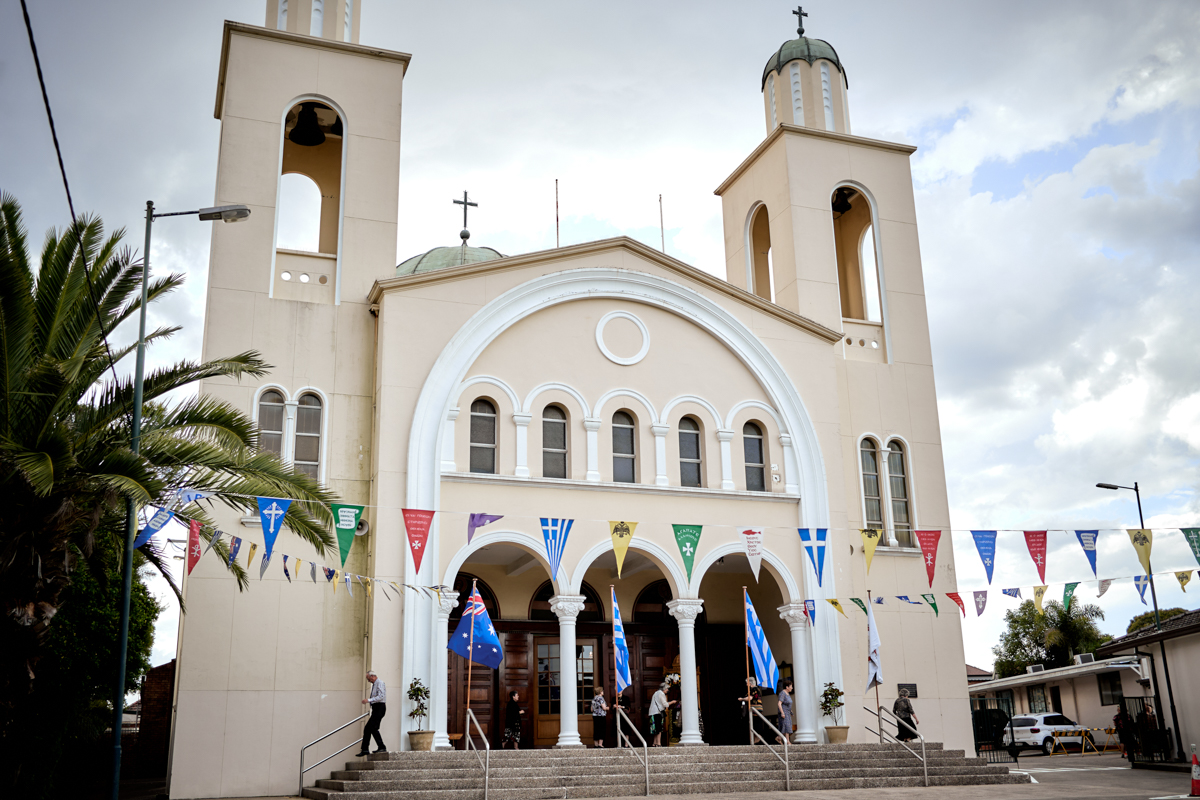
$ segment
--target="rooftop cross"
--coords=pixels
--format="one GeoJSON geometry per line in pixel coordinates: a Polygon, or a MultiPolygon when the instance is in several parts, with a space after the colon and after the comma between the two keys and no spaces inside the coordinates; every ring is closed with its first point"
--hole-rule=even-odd
{"type": "Polygon", "coordinates": [[[464,191],[462,200],[457,200],[451,201],[455,204],[459,204],[464,206],[464,220],[463,227],[467,229],[467,221],[468,207],[476,207],[479,205],[475,202],[469,201],[468,197],[468,193],[464,191]]]}
{"type": "Polygon", "coordinates": [[[803,12],[802,6],[798,6],[797,10],[792,12],[793,15],[797,16],[799,25],[797,31],[799,36],[803,38],[804,32],[803,18],[809,16],[806,12],[803,12]]]}

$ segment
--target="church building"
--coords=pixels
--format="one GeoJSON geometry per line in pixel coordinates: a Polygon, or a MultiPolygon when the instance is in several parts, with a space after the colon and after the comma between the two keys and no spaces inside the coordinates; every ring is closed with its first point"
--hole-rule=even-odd
{"type": "MultiPolygon", "coordinates": [[[[434,748],[461,747],[467,698],[493,748],[500,748],[506,697],[515,690],[525,711],[521,748],[590,746],[594,734],[589,701],[601,686],[613,698],[613,601],[620,607],[630,654],[629,716],[644,724],[652,694],[669,675],[680,704],[670,746],[746,744],[739,702],[747,676],[743,591],[746,586],[781,674],[795,679],[795,744],[820,747],[831,724],[849,725],[849,742],[868,741],[867,616],[850,598],[870,602],[881,640],[880,704],[890,709],[902,686],[910,688],[926,739],[970,748],[970,717],[959,611],[945,594],[956,591],[951,537],[943,534],[931,581],[915,532],[950,525],[908,146],[852,134],[846,68],[832,44],[801,34],[767,56],[760,79],[765,137],[715,190],[723,206],[726,274],[717,277],[623,236],[525,254],[503,254],[468,239],[419,254],[397,253],[403,86],[411,56],[358,43],[362,0],[267,0],[263,26],[225,22],[214,113],[221,126],[214,204],[245,203],[254,211],[247,224],[213,227],[203,350],[205,359],[255,349],[275,368],[260,381],[206,380],[202,390],[247,411],[261,427],[261,443],[367,512],[344,568],[335,550],[321,556],[284,528],[274,548],[306,562],[290,579],[276,563],[241,592],[222,561],[204,557],[185,581],[169,781],[172,799],[296,794],[300,747],[362,714],[368,668],[388,687],[382,737],[390,750],[409,749],[411,682],[429,686],[434,748]],[[474,583],[504,648],[499,668],[472,667],[446,647],[474,583]],[[307,250],[281,245],[280,185],[298,174],[320,189],[320,213],[307,250]],[[403,509],[435,511],[425,547],[411,549],[403,509]],[[348,587],[309,578],[309,561],[371,580],[348,587]],[[846,692],[840,721],[821,715],[818,699],[828,683],[846,692]],[[612,522],[629,526],[628,553],[618,571],[612,522]],[[747,529],[763,531],[758,574],[747,557],[747,529]],[[862,530],[880,531],[869,573],[862,530]],[[896,598],[932,593],[946,612],[896,598]],[[547,529],[565,530],[560,554],[547,551],[547,529]],[[500,517],[468,533],[472,513],[500,517]],[[699,527],[699,539],[676,538],[678,524],[699,527]]],[[[225,512],[221,530],[263,546],[259,519],[225,512]]],[[[341,748],[362,730],[357,725],[329,742],[341,748]]],[[[345,756],[307,773],[308,785],[345,756]]],[[[747,92],[758,68],[746,64],[747,92]]]]}

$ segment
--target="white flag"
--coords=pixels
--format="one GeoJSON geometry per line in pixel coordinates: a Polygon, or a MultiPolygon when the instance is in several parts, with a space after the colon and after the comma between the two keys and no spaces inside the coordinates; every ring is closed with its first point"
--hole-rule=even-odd
{"type": "Polygon", "coordinates": [[[762,528],[740,528],[739,532],[743,538],[747,558],[756,581],[758,583],[762,556],[764,532],[762,528]]]}
{"type": "Polygon", "coordinates": [[[882,684],[882,677],[880,653],[880,640],[873,614],[872,604],[867,604],[868,628],[868,683],[864,691],[868,691],[874,687],[882,684]]]}
{"type": "Polygon", "coordinates": [[[1102,597],[1110,587],[1112,583],[1112,579],[1106,579],[1099,582],[1098,591],[1098,597],[1102,597]]]}

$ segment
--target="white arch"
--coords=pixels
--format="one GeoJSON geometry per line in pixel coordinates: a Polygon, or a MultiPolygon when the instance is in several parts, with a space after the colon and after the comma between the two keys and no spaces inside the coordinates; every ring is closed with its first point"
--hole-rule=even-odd
{"type": "MultiPolygon", "coordinates": [[[[783,590],[785,603],[803,602],[805,598],[799,584],[781,557],[769,549],[764,547],[762,560],[783,590]]],[[[689,597],[697,597],[699,588],[708,569],[721,558],[730,555],[745,555],[745,550],[741,543],[731,542],[719,546],[705,553],[693,566],[692,585],[689,589],[689,597]]]]}
{"type": "Polygon", "coordinates": [[[743,409],[753,407],[765,411],[773,419],[781,434],[788,433],[787,427],[782,419],[776,410],[758,400],[747,400],[739,403],[732,408],[726,419],[725,428],[732,431],[733,422],[739,412],[743,409]]]}
{"type": "Polygon", "coordinates": [[[662,420],[666,424],[670,417],[670,412],[677,406],[683,403],[688,402],[699,405],[705,409],[711,416],[714,427],[714,431],[722,428],[720,414],[710,402],[694,395],[682,395],[668,402],[662,412],[662,420]]]}
{"type": "Polygon", "coordinates": [[[566,384],[554,382],[540,384],[526,396],[521,412],[529,414],[532,410],[532,404],[539,395],[547,391],[557,390],[566,393],[576,400],[581,406],[584,418],[590,416],[589,407],[582,394],[572,387],[566,384]]]}
{"type": "MultiPolygon", "coordinates": [[[[497,544],[512,544],[527,550],[537,559],[547,575],[550,574],[549,560],[546,554],[544,540],[539,540],[526,533],[510,530],[500,530],[477,533],[470,544],[465,545],[457,551],[446,569],[442,583],[447,586],[452,586],[456,576],[471,555],[486,546],[497,544]]],[[[557,590],[562,591],[561,587],[568,585],[566,570],[560,565],[557,579],[552,579],[557,590]]]]}
{"type": "Polygon", "coordinates": [[[766,207],[764,202],[756,201],[751,207],[747,215],[744,225],[744,244],[746,279],[746,288],[748,292],[757,296],[754,273],[754,261],[752,228],[754,219],[759,209],[766,207]]]}
{"type": "MultiPolygon", "coordinates": [[[[879,218],[878,203],[869,189],[864,185],[854,180],[847,179],[837,182],[830,191],[830,197],[840,187],[851,187],[860,193],[867,199],[871,214],[871,224],[874,241],[877,274],[880,294],[880,312],[883,328],[886,360],[889,364],[893,363],[885,275],[879,218]]],[[[831,224],[830,231],[832,236],[834,231],[831,224]]],[[[844,352],[844,337],[842,343],[844,352]]]]}
{"type": "MultiPolygon", "coordinates": [[[[676,598],[695,597],[689,590],[686,575],[672,554],[656,543],[644,538],[632,537],[628,548],[648,554],[658,567],[665,572],[676,598]]],[[[576,566],[572,575],[570,587],[573,594],[580,594],[586,572],[598,557],[612,550],[612,541],[600,541],[587,551],[576,566]]]]}
{"type": "Polygon", "coordinates": [[[599,414],[607,401],[615,397],[626,397],[634,399],[641,403],[650,415],[649,424],[657,424],[659,420],[656,410],[651,402],[643,395],[635,390],[622,388],[623,389],[614,389],[607,392],[597,401],[594,407],[594,413],[599,414]]]}
{"type": "Polygon", "coordinates": [[[514,413],[520,413],[521,407],[515,391],[505,382],[497,377],[485,375],[478,375],[465,380],[460,384],[453,398],[453,405],[458,405],[462,395],[469,387],[479,384],[490,384],[502,390],[509,399],[514,413]]]}

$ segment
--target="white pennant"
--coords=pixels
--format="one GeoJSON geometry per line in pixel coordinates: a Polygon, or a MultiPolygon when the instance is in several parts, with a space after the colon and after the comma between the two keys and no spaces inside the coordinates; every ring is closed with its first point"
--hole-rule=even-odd
{"type": "Polygon", "coordinates": [[[742,536],[747,558],[756,581],[758,582],[762,557],[764,532],[762,528],[748,528],[740,528],[738,533],[742,536]]]}
{"type": "Polygon", "coordinates": [[[1098,593],[1097,597],[1102,597],[1110,587],[1113,581],[1112,579],[1106,579],[1099,582],[1098,593]]]}

